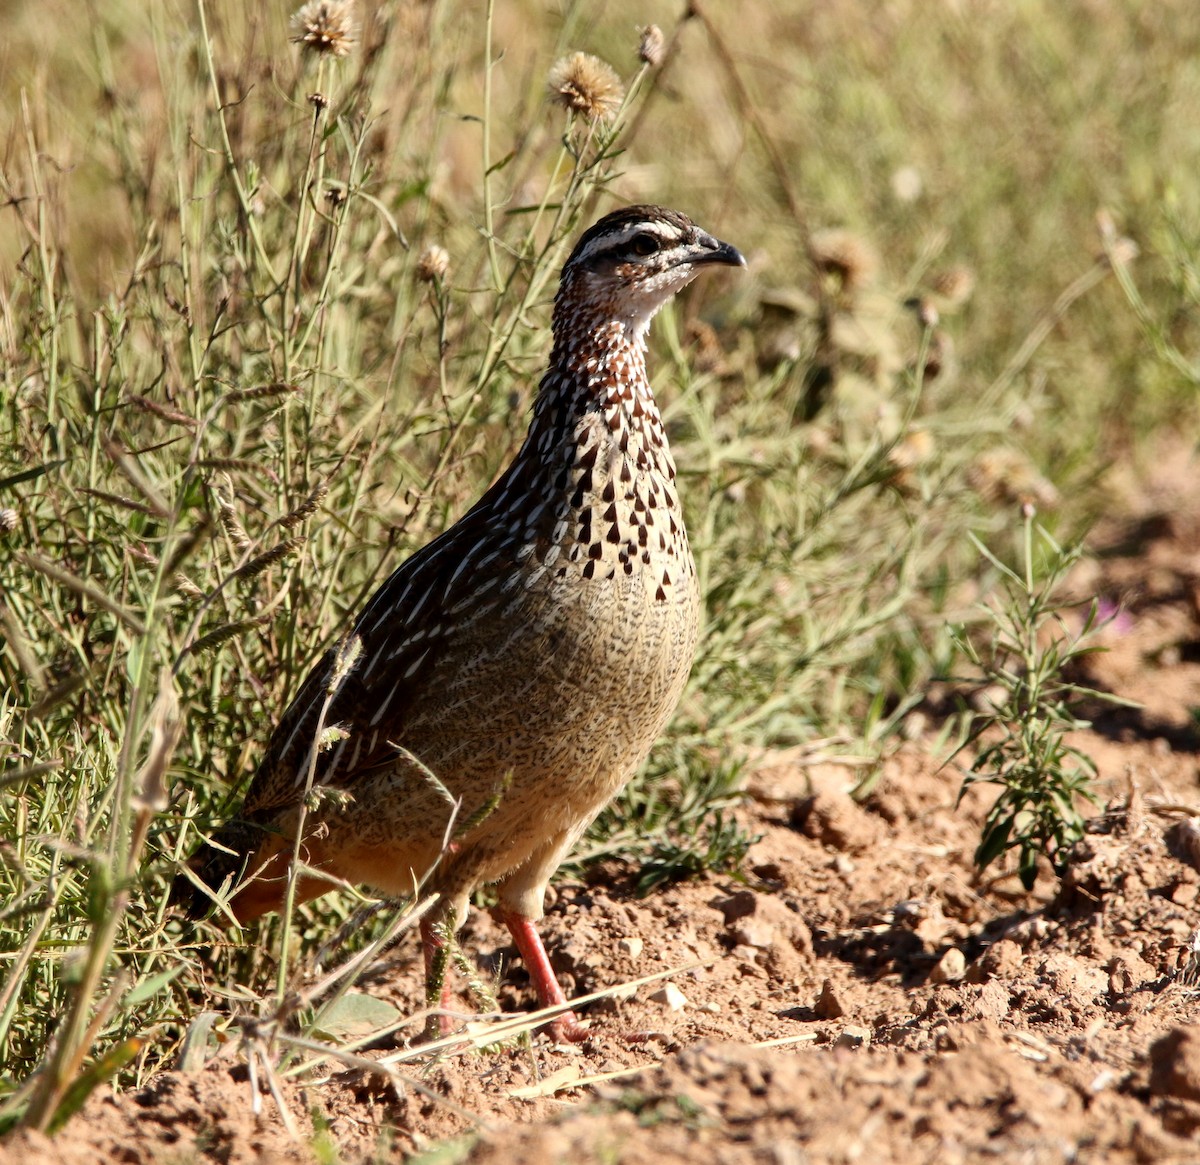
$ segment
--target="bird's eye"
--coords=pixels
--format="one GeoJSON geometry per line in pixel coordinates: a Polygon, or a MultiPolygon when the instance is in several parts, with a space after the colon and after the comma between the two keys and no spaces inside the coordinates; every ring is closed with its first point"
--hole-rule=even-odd
{"type": "Polygon", "coordinates": [[[632,251],[640,257],[647,257],[656,253],[661,249],[661,243],[656,237],[648,233],[639,233],[633,237],[630,244],[632,251]]]}

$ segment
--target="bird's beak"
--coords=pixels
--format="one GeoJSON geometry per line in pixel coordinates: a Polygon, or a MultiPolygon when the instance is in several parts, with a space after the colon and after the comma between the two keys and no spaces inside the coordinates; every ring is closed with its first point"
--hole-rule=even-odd
{"type": "Polygon", "coordinates": [[[709,235],[703,235],[697,242],[695,249],[696,255],[689,260],[694,264],[716,264],[745,267],[747,261],[738,249],[709,235]]]}

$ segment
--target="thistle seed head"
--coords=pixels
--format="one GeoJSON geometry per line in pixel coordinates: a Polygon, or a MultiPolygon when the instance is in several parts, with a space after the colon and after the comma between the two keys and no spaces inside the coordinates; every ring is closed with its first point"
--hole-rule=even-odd
{"type": "Polygon", "coordinates": [[[640,29],[640,40],[638,50],[638,57],[642,62],[651,67],[657,67],[663,59],[665,44],[664,36],[661,30],[657,25],[652,24],[640,29]]]}
{"type": "Polygon", "coordinates": [[[294,43],[300,44],[304,52],[319,55],[328,54],[336,58],[346,57],[352,50],[356,39],[356,30],[352,15],[352,4],[345,0],[310,0],[291,16],[292,39],[294,43]]]}
{"type": "Polygon", "coordinates": [[[849,293],[855,292],[871,282],[876,274],[878,263],[877,257],[868,243],[859,236],[839,227],[816,232],[811,238],[811,253],[814,264],[821,273],[835,275],[840,281],[842,290],[849,293]]]}
{"type": "Polygon", "coordinates": [[[416,273],[419,280],[428,283],[432,283],[442,279],[447,275],[450,263],[449,253],[445,248],[437,244],[429,244],[421,254],[417,262],[416,273]]]}
{"type": "Polygon", "coordinates": [[[580,114],[594,120],[609,120],[617,113],[624,96],[624,89],[616,72],[605,62],[594,56],[581,52],[576,52],[555,62],[548,77],[548,86],[551,99],[570,112],[580,114]]]}

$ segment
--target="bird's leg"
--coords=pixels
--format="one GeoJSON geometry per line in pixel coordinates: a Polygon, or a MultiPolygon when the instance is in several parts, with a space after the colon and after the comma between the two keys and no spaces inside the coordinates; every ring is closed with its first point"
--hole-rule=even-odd
{"type": "Polygon", "coordinates": [[[420,920],[420,929],[426,977],[425,983],[427,1007],[440,1009],[440,1014],[430,1016],[426,1026],[425,1039],[434,1039],[452,1032],[454,1025],[452,1018],[447,1014],[452,1001],[452,989],[448,973],[450,961],[450,944],[453,940],[448,922],[440,916],[430,919],[427,915],[420,920]]]}
{"type": "MultiPolygon", "coordinates": [[[[567,1002],[565,994],[553,971],[541,939],[532,921],[520,914],[501,908],[499,915],[511,934],[536,990],[540,1004],[544,1007],[559,1005],[567,1002]]],[[[566,1011],[550,1023],[551,1032],[556,1040],[568,1042],[581,1042],[588,1034],[573,1011],[566,1011]]]]}

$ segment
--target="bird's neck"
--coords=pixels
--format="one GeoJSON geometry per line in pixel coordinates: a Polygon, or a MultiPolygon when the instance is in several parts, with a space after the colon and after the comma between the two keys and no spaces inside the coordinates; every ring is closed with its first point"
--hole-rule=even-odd
{"type": "Polygon", "coordinates": [[[619,319],[600,317],[585,321],[571,320],[564,325],[555,317],[554,345],[548,370],[542,381],[534,410],[533,429],[557,429],[560,439],[570,439],[563,429],[589,429],[595,422],[591,418],[602,417],[605,427],[623,446],[649,444],[666,450],[666,437],[646,369],[646,328],[619,319]]]}

